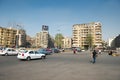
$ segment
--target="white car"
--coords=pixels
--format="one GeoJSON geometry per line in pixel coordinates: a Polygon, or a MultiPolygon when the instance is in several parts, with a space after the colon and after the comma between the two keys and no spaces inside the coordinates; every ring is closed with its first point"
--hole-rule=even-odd
{"type": "Polygon", "coordinates": [[[39,53],[38,51],[31,50],[27,50],[23,52],[19,52],[17,56],[18,59],[23,60],[28,60],[28,61],[32,59],[39,59],[40,57],[40,59],[44,58],[45,60],[46,56],[47,55],[39,53]]]}
{"type": "Polygon", "coordinates": [[[1,52],[0,51],[0,55],[6,55],[4,56],[13,55],[17,55],[18,54],[18,50],[17,52],[14,48],[7,48],[1,52]]]}

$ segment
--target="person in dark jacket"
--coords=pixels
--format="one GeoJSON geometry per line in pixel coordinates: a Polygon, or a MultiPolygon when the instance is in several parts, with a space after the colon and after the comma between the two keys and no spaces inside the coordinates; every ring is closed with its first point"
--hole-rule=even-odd
{"type": "Polygon", "coordinates": [[[92,53],[93,63],[97,62],[96,61],[97,53],[95,49],[92,53]]]}

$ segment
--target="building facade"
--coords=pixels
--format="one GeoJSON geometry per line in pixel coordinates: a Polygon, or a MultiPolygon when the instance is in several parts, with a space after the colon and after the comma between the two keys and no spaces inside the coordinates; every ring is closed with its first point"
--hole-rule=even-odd
{"type": "Polygon", "coordinates": [[[38,47],[47,48],[48,46],[48,41],[49,37],[48,26],[44,25],[42,25],[42,31],[36,34],[35,43],[36,43],[36,47],[38,47]]]}
{"type": "Polygon", "coordinates": [[[115,39],[115,46],[116,48],[120,48],[120,33],[115,39]]]}
{"type": "Polygon", "coordinates": [[[68,37],[64,37],[63,41],[62,39],[63,44],[62,48],[71,48],[72,46],[72,39],[68,37]]]}
{"type": "Polygon", "coordinates": [[[92,39],[92,45],[99,46],[103,45],[101,44],[102,42],[102,32],[101,27],[102,27],[100,22],[92,22],[92,23],[78,24],[73,25],[73,45],[71,46],[75,47],[79,47],[84,48],[89,47],[89,45],[87,41],[88,35],[91,35],[92,39]]]}
{"type": "Polygon", "coordinates": [[[26,31],[22,29],[18,29],[20,30],[17,30],[16,37],[16,47],[24,47],[26,44],[26,31]]]}
{"type": "Polygon", "coordinates": [[[7,47],[11,47],[15,46],[16,40],[16,36],[17,30],[10,28],[6,28],[0,27],[0,46],[7,47]]]}
{"type": "Polygon", "coordinates": [[[0,46],[7,47],[17,47],[21,45],[25,45],[26,39],[26,34],[24,30],[19,30],[9,27],[11,28],[6,28],[0,27],[0,46]]]}
{"type": "Polygon", "coordinates": [[[114,42],[115,38],[110,38],[108,41],[108,46],[111,47],[115,47],[115,40],[114,42]]]}
{"type": "Polygon", "coordinates": [[[109,39],[108,43],[109,41],[108,46],[111,48],[120,48],[120,35],[119,35],[115,37],[110,39],[109,39]]]}

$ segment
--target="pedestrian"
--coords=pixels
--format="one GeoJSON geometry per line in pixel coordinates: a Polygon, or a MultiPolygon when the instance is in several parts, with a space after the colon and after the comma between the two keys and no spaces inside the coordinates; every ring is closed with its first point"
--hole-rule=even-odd
{"type": "Polygon", "coordinates": [[[112,55],[113,53],[113,51],[112,50],[107,54],[112,55]]]}
{"type": "Polygon", "coordinates": [[[92,60],[93,64],[96,63],[96,57],[98,56],[96,51],[95,49],[92,53],[93,62],[92,60]]]}
{"type": "Polygon", "coordinates": [[[76,48],[74,48],[73,51],[74,54],[76,54],[76,48]]]}

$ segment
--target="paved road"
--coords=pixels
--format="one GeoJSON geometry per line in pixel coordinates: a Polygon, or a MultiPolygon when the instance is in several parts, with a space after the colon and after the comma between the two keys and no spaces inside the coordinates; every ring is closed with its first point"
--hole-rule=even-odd
{"type": "Polygon", "coordinates": [[[64,53],[49,55],[48,54],[47,59],[43,60],[38,60],[24,61],[20,61],[16,59],[16,56],[0,56],[0,80],[120,80],[120,57],[113,57],[108,55],[104,53],[97,58],[97,63],[93,64],[90,62],[91,58],[90,57],[89,52],[82,52],[75,55],[71,53],[64,53]]]}

